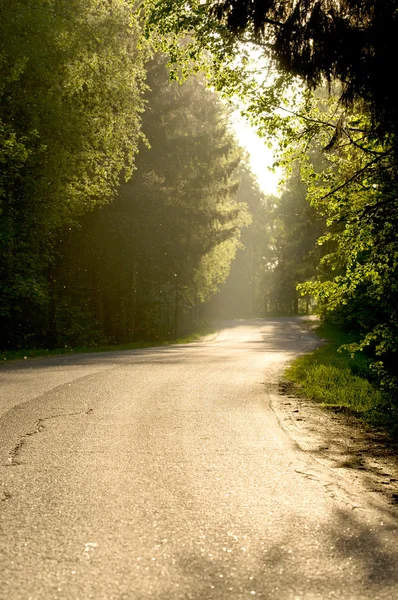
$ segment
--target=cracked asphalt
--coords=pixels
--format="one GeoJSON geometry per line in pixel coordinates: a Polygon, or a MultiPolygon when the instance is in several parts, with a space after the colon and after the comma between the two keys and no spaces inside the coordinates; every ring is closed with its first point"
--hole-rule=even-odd
{"type": "Polygon", "coordinates": [[[304,445],[300,443],[300,430],[284,427],[283,407],[287,399],[278,395],[278,380],[287,362],[299,353],[316,347],[317,339],[301,327],[299,318],[230,322],[215,338],[187,345],[113,353],[72,356],[10,364],[0,368],[0,600],[213,600],[258,598],[264,600],[373,600],[398,598],[398,512],[377,494],[371,494],[358,473],[346,472],[315,459],[315,445],[311,446],[308,426],[304,445]]]}

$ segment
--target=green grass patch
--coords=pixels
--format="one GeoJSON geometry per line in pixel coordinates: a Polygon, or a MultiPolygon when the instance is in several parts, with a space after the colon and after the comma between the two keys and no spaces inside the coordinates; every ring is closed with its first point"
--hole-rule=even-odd
{"type": "Polygon", "coordinates": [[[373,373],[370,368],[372,359],[361,353],[356,354],[353,358],[347,351],[339,351],[341,345],[354,341],[353,337],[331,325],[323,323],[315,331],[325,342],[322,346],[313,352],[297,359],[289,366],[284,375],[286,381],[292,383],[297,394],[324,405],[345,407],[360,415],[374,411],[383,401],[383,394],[376,386],[373,373]]]}
{"type": "Polygon", "coordinates": [[[184,337],[172,340],[138,341],[119,345],[115,344],[79,347],[75,348],[67,347],[49,350],[44,348],[32,349],[24,349],[12,351],[0,351],[0,364],[7,362],[21,360],[26,360],[36,358],[54,357],[59,356],[84,353],[95,353],[121,351],[146,348],[155,347],[160,347],[178,344],[184,344],[198,341],[206,335],[209,335],[216,332],[213,330],[208,330],[198,333],[193,333],[184,337]]]}

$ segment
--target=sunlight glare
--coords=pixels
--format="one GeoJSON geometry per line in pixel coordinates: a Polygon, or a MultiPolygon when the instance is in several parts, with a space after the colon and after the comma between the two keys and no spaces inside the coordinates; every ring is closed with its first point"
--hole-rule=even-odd
{"type": "Polygon", "coordinates": [[[281,169],[271,170],[274,162],[274,154],[272,149],[268,148],[263,139],[258,136],[255,130],[244,117],[240,116],[240,110],[235,110],[231,117],[231,124],[239,143],[248,153],[250,166],[258,181],[259,186],[264,193],[278,195],[278,184],[282,174],[281,169]]]}

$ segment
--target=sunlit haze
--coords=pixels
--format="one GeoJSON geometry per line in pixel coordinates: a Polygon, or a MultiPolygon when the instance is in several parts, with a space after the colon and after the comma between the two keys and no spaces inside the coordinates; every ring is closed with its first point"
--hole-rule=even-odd
{"type": "Polygon", "coordinates": [[[247,151],[249,155],[250,166],[254,174],[257,178],[260,188],[267,194],[277,194],[278,183],[281,177],[281,171],[277,169],[274,171],[271,170],[274,160],[272,149],[268,148],[264,142],[250,125],[247,120],[240,115],[239,111],[234,111],[231,121],[232,126],[239,142],[247,151]]]}

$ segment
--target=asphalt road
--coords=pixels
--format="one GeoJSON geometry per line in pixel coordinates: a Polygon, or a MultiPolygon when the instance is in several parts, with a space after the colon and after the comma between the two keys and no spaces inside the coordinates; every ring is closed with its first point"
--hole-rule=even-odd
{"type": "Polygon", "coordinates": [[[303,452],[280,425],[269,400],[278,401],[277,380],[287,360],[317,343],[293,318],[239,322],[221,331],[216,339],[188,345],[115,353],[83,355],[18,363],[1,367],[0,435],[0,600],[209,600],[240,599],[310,600],[315,599],[370,600],[398,598],[398,521],[392,512],[365,495],[358,499],[358,485],[340,477],[338,471],[315,465],[311,452],[303,452]]]}

